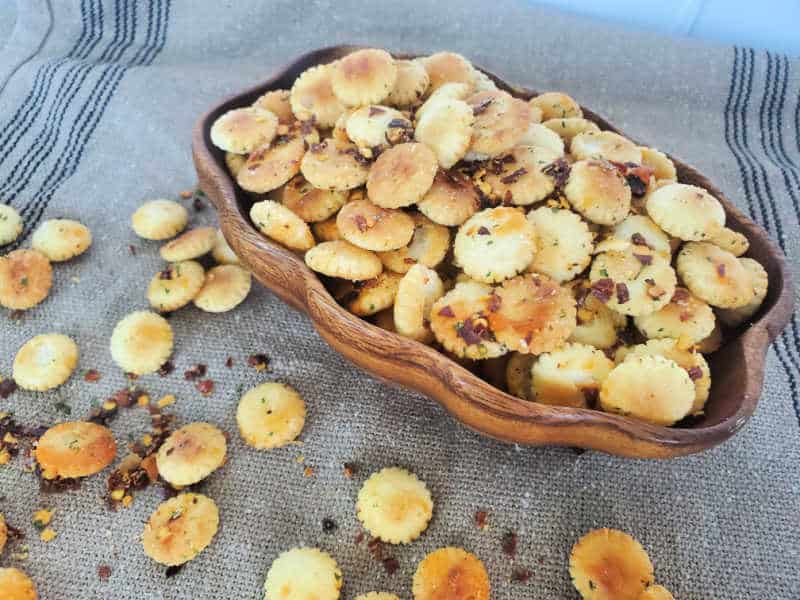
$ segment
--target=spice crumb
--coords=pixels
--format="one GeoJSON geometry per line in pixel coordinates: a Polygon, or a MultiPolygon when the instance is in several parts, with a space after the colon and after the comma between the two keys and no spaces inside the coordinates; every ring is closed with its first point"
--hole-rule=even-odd
{"type": "Polygon", "coordinates": [[[346,479],[350,479],[359,471],[356,464],[349,462],[343,463],[343,473],[346,479]]]}
{"type": "Polygon", "coordinates": [[[97,571],[99,579],[103,580],[107,580],[110,576],[112,571],[110,566],[103,564],[98,566],[98,570],[97,571]]]}
{"type": "Polygon", "coordinates": [[[213,380],[209,379],[205,379],[197,382],[196,386],[199,392],[205,396],[211,395],[214,390],[214,384],[213,380]]]}
{"type": "Polygon", "coordinates": [[[501,546],[504,553],[509,556],[515,556],[517,548],[518,539],[516,533],[509,531],[503,536],[501,546]]]}
{"type": "Polygon", "coordinates": [[[475,522],[477,527],[482,530],[486,528],[488,516],[488,512],[484,510],[480,510],[475,513],[475,522]]]}

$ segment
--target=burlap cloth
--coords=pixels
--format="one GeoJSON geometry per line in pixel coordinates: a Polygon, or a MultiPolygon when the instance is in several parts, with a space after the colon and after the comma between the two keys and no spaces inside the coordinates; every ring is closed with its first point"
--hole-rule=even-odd
{"type": "MultiPolygon", "coordinates": [[[[681,599],[800,598],[800,417],[796,388],[800,350],[795,322],[769,351],[764,393],[755,417],[732,441],[702,455],[665,462],[638,461],[554,448],[522,448],[490,441],[464,429],[429,399],[387,387],[349,365],[320,340],[305,318],[256,285],[246,302],[230,314],[209,315],[189,306],[173,316],[176,372],[167,378],[149,375],[138,382],[156,396],[174,392],[178,421],[207,420],[232,433],[227,465],[199,487],[221,507],[221,527],[211,546],[172,578],[144,555],[139,540],[143,524],[162,498],[155,488],[137,495],[132,508],[113,513],[103,506],[104,476],[90,478],[79,492],[45,497],[19,459],[0,469],[0,512],[26,532],[31,558],[14,562],[6,551],[0,564],[20,566],[34,577],[42,599],[259,598],[266,569],[279,552],[300,544],[316,545],[334,554],[344,574],[343,598],[372,590],[388,590],[408,599],[415,565],[427,552],[444,545],[460,545],[476,553],[489,568],[494,598],[575,599],[566,567],[571,544],[589,528],[607,526],[628,530],[650,551],[658,577],[681,599]],[[359,529],[353,506],[361,481],[372,471],[393,463],[407,466],[428,483],[436,503],[431,526],[418,542],[389,550],[401,566],[392,576],[354,539],[359,529]],[[300,390],[310,409],[301,445],[264,453],[245,448],[235,430],[236,391],[266,380],[285,381],[300,390]],[[33,509],[54,506],[57,539],[44,545],[30,523],[33,509]],[[217,390],[203,398],[181,373],[195,362],[207,363],[217,390]],[[272,357],[271,371],[259,374],[244,363],[256,351],[272,357]],[[501,551],[501,538],[508,529],[518,533],[518,551],[513,561],[501,551]],[[514,567],[528,567],[534,574],[526,584],[509,581],[514,567]],[[478,531],[472,518],[477,509],[489,510],[489,529],[478,531]],[[341,475],[343,461],[357,462],[361,470],[351,481],[341,475]],[[324,534],[320,521],[329,516],[339,528],[324,534]],[[97,578],[101,563],[113,568],[107,582],[97,578]]],[[[524,2],[400,3],[260,1],[88,0],[48,4],[43,0],[5,0],[0,8],[0,30],[9,34],[0,62],[0,196],[23,213],[29,232],[43,217],[77,217],[93,230],[95,244],[84,257],[56,266],[51,297],[18,321],[0,318],[0,373],[8,375],[16,348],[35,334],[54,331],[70,334],[81,347],[80,369],[98,368],[103,378],[93,385],[76,375],[53,393],[18,392],[0,404],[29,425],[68,419],[54,405],[63,400],[77,417],[87,414],[92,403],[126,384],[122,372],[111,363],[107,342],[115,322],[128,312],[147,307],[143,286],[162,265],[156,245],[135,237],[128,216],[145,198],[172,197],[195,183],[188,138],[194,119],[217,99],[264,79],[295,55],[325,45],[356,41],[401,50],[455,49],[511,81],[538,89],[564,89],[635,136],[693,163],[781,242],[796,272],[800,154],[798,143],[798,62],[765,52],[704,45],[627,32],[536,9],[524,2]]],[[[143,411],[129,411],[111,425],[120,443],[148,429],[143,411]]],[[[211,208],[192,215],[192,224],[215,222],[211,208]]]]}

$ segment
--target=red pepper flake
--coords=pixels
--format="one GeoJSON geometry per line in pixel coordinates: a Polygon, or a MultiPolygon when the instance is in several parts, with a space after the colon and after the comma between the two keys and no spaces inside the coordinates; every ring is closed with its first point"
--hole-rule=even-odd
{"type": "Polygon", "coordinates": [[[199,363],[184,372],[184,379],[188,381],[192,381],[205,376],[207,372],[207,365],[199,363]]]}
{"type": "Polygon", "coordinates": [[[599,397],[599,390],[594,387],[585,387],[581,389],[581,390],[588,406],[591,408],[595,408],[597,405],[599,397]]]}
{"type": "Polygon", "coordinates": [[[354,541],[356,544],[360,544],[364,539],[365,535],[364,532],[360,532],[355,536],[354,541]]]}
{"type": "Polygon", "coordinates": [[[201,394],[207,396],[213,393],[214,388],[214,384],[213,380],[209,379],[205,379],[197,382],[196,387],[201,394]]]}
{"type": "Polygon", "coordinates": [[[382,114],[386,111],[384,109],[377,106],[371,106],[369,107],[368,116],[372,117],[377,115],[382,114]]]}
{"type": "Polygon", "coordinates": [[[500,308],[502,303],[502,299],[498,294],[492,293],[489,297],[487,304],[488,310],[491,312],[497,312],[500,308]]]}
{"type": "Polygon", "coordinates": [[[488,512],[484,510],[480,510],[475,513],[475,522],[476,526],[480,529],[484,529],[486,527],[487,523],[488,516],[488,512]]]}
{"type": "Polygon", "coordinates": [[[0,381],[0,398],[5,399],[18,389],[15,381],[11,378],[7,378],[0,381]]]}
{"type": "Polygon", "coordinates": [[[381,539],[376,537],[372,537],[367,544],[368,549],[372,555],[376,560],[382,560],[383,556],[383,545],[381,539]]]}
{"type": "Polygon", "coordinates": [[[568,180],[571,168],[565,159],[559,158],[542,169],[542,172],[554,179],[557,188],[562,188],[568,180]]]}
{"type": "Polygon", "coordinates": [[[701,379],[703,377],[703,373],[700,367],[695,365],[688,369],[687,368],[687,372],[691,380],[693,381],[701,379]]]}
{"type": "Polygon", "coordinates": [[[95,369],[87,369],[83,375],[83,379],[88,382],[97,382],[100,378],[100,372],[95,369]]]}
{"type": "Polygon", "coordinates": [[[171,268],[167,268],[159,272],[158,277],[161,280],[172,280],[173,278],[173,273],[171,268]]]}
{"type": "Polygon", "coordinates": [[[362,214],[358,214],[353,217],[353,219],[358,229],[361,233],[365,232],[368,228],[368,224],[366,219],[362,214]]]}
{"type": "Polygon", "coordinates": [[[670,302],[681,305],[687,303],[690,298],[690,294],[688,290],[684,288],[677,287],[674,292],[670,302]]]}
{"type": "Polygon", "coordinates": [[[109,399],[121,407],[126,408],[132,405],[141,394],[141,392],[135,390],[133,391],[127,388],[122,388],[113,394],[113,396],[109,399]]]}
{"type": "Polygon", "coordinates": [[[618,304],[624,304],[628,302],[630,298],[629,291],[625,283],[616,283],[616,292],[618,304]]]}
{"type": "Polygon", "coordinates": [[[343,473],[346,479],[350,479],[358,472],[358,468],[356,464],[349,462],[345,462],[343,465],[343,473]]]}
{"type": "Polygon", "coordinates": [[[228,368],[232,368],[234,364],[233,358],[229,356],[226,360],[225,362],[225,366],[228,368]]]}
{"type": "Polygon", "coordinates": [[[485,319],[474,320],[468,317],[458,329],[458,335],[469,345],[477,344],[485,340],[491,340],[495,337],[489,329],[485,319]]]}
{"type": "Polygon", "coordinates": [[[128,249],[129,253],[133,256],[136,256],[137,254],[137,250],[135,246],[133,245],[128,245],[128,249]]]}
{"type": "Polygon", "coordinates": [[[110,576],[112,571],[110,566],[103,564],[98,566],[97,572],[100,580],[107,580],[110,576]]]}
{"type": "Polygon", "coordinates": [[[503,537],[501,543],[502,551],[507,555],[512,557],[516,555],[517,546],[518,540],[517,536],[513,531],[508,531],[503,537]]]}
{"type": "Polygon", "coordinates": [[[324,141],[320,143],[315,143],[310,145],[309,150],[310,152],[315,154],[320,153],[325,149],[327,145],[325,141],[324,141]]]}
{"type": "Polygon", "coordinates": [[[417,263],[417,260],[411,257],[407,257],[402,261],[406,264],[408,264],[413,265],[417,263]]]}
{"type": "Polygon", "coordinates": [[[448,305],[446,305],[439,310],[438,315],[446,317],[451,318],[455,316],[455,314],[452,308],[448,305]]]}
{"type": "Polygon", "coordinates": [[[532,570],[525,568],[516,568],[512,571],[511,580],[512,582],[521,583],[525,583],[531,578],[532,574],[532,570]]]}
{"type": "Polygon", "coordinates": [[[481,226],[477,231],[478,236],[479,235],[490,235],[490,230],[484,226],[481,226]]]}
{"type": "Polygon", "coordinates": [[[249,366],[254,368],[258,371],[263,371],[267,369],[269,364],[270,359],[264,354],[255,354],[248,357],[247,361],[249,366]]]}
{"type": "Polygon", "coordinates": [[[399,568],[399,561],[393,557],[389,557],[382,560],[383,565],[386,572],[390,575],[394,574],[399,568]]]}
{"type": "Polygon", "coordinates": [[[174,577],[176,575],[182,570],[186,563],[182,563],[184,564],[169,566],[165,571],[165,576],[168,578],[174,577]]]}
{"type": "Polygon", "coordinates": [[[300,131],[303,136],[307,136],[312,132],[316,122],[316,118],[313,114],[310,119],[302,121],[301,120],[300,131]]]}
{"type": "Polygon", "coordinates": [[[490,97],[477,104],[472,107],[473,113],[476,117],[486,111],[491,104],[495,98],[490,97]]]}
{"type": "Polygon", "coordinates": [[[634,232],[631,237],[631,240],[633,244],[641,246],[645,246],[652,249],[642,234],[638,232],[634,232]]]}
{"type": "Polygon", "coordinates": [[[725,277],[726,271],[726,266],[724,263],[720,263],[716,265],[716,270],[719,276],[721,277],[725,277]]]}
{"type": "Polygon", "coordinates": [[[598,280],[591,285],[591,294],[600,300],[601,302],[606,303],[612,298],[614,287],[614,283],[612,279],[608,278],[604,278],[598,280]]]}
{"type": "Polygon", "coordinates": [[[644,254],[633,253],[633,255],[641,264],[646,265],[651,265],[653,261],[652,255],[644,254]]]}
{"type": "Polygon", "coordinates": [[[200,196],[195,196],[194,200],[193,201],[193,206],[194,210],[198,212],[202,211],[206,208],[206,204],[203,201],[200,196]]]}
{"type": "Polygon", "coordinates": [[[162,377],[165,377],[172,373],[175,369],[174,363],[171,360],[167,360],[158,370],[158,374],[162,377]]]}
{"type": "Polygon", "coordinates": [[[504,184],[512,184],[516,182],[523,176],[529,172],[525,167],[520,167],[514,171],[510,174],[504,177],[499,181],[504,184]]]}

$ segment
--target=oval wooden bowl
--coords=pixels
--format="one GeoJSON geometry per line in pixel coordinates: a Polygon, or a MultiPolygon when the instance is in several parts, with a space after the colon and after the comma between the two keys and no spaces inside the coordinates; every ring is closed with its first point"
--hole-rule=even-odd
{"type": "MultiPolygon", "coordinates": [[[[698,452],[724,442],[742,427],[754,411],[762,389],[766,349],[790,319],[793,302],[792,284],[783,254],[762,229],[743,214],[701,174],[673,157],[681,181],[701,186],[723,201],[727,214],[728,226],[745,234],[751,242],[749,254],[767,268],[770,284],[768,295],[755,320],[710,357],[713,386],[704,417],[687,428],[668,428],[594,410],[547,406],[518,399],[493,386],[434,349],[382,329],[354,315],[338,305],[317,276],[305,266],[302,257],[262,236],[247,218],[253,200],[234,183],[224,163],[224,154],[210,143],[209,130],[216,118],[232,108],[249,105],[268,89],[289,89],[297,76],[310,66],[334,61],[359,47],[337,46],[313,51],[298,58],[265,82],[217,104],[197,121],[193,131],[193,156],[201,187],[217,208],[222,230],[232,249],[257,279],[291,306],[307,314],[324,340],[354,364],[383,379],[423,393],[434,399],[467,427],[494,438],[527,445],[559,445],[598,450],[626,457],[668,458],[698,452]]],[[[527,100],[535,94],[532,90],[511,86],[484,70],[499,87],[527,100]]],[[[619,131],[601,117],[585,107],[583,111],[603,129],[619,131]]],[[[396,55],[402,59],[415,55],[396,55]]]]}

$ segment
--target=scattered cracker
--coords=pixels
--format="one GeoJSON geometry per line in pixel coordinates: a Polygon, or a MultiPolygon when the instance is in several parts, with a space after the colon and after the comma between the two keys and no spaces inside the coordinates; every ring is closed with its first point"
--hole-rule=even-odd
{"type": "Polygon", "coordinates": [[[252,204],[249,215],[251,220],[261,233],[291,249],[304,251],[309,249],[315,245],[315,240],[307,223],[289,208],[273,200],[265,200],[252,204]]]}
{"type": "Polygon", "coordinates": [[[571,167],[564,193],[571,206],[588,220],[601,225],[614,225],[623,221],[629,213],[631,205],[631,190],[624,177],[615,166],[607,162],[598,160],[582,160],[574,163],[571,167]]]}
{"type": "Polygon", "coordinates": [[[437,52],[420,60],[427,72],[430,81],[428,91],[432,92],[446,83],[462,83],[467,85],[471,90],[475,83],[475,70],[469,61],[459,54],[451,52],[437,52]]]}
{"type": "Polygon", "coordinates": [[[226,264],[239,265],[240,263],[239,259],[227,242],[221,230],[218,229],[216,235],[216,239],[211,251],[212,256],[218,264],[226,264]]]}
{"type": "Polygon", "coordinates": [[[316,548],[296,547],[282,553],[273,561],[267,574],[264,586],[264,600],[338,600],[343,581],[341,572],[335,560],[327,553],[316,548]]]}
{"type": "Polygon", "coordinates": [[[337,227],[343,238],[352,244],[367,250],[378,251],[394,250],[405,246],[411,241],[415,228],[414,220],[406,213],[400,210],[382,208],[365,199],[349,201],[339,212],[337,218],[337,227]]]}
{"type": "Polygon", "coordinates": [[[92,245],[92,234],[86,226],[76,221],[67,219],[53,219],[43,222],[32,235],[32,248],[44,254],[51,262],[59,262],[68,260],[85,252],[92,245]]]}
{"type": "Polygon", "coordinates": [[[397,74],[394,86],[391,91],[387,99],[389,104],[401,107],[406,107],[415,104],[420,101],[425,94],[430,83],[430,78],[422,62],[415,60],[396,60],[397,74]]]}
{"type": "Polygon", "coordinates": [[[3,598],[9,600],[37,600],[38,596],[34,583],[25,573],[16,568],[9,567],[7,568],[0,568],[0,590],[3,590],[3,598]]]}
{"type": "Polygon", "coordinates": [[[117,448],[112,432],[106,427],[91,422],[76,421],[58,424],[50,428],[41,436],[33,453],[45,479],[86,477],[100,472],[114,460],[117,448]]]}
{"type": "Polygon", "coordinates": [[[557,92],[546,92],[536,96],[529,101],[531,106],[538,108],[541,113],[542,120],[582,117],[583,113],[579,104],[571,97],[565,93],[557,92]]]}
{"type": "Polygon", "coordinates": [[[527,103],[501,90],[479,92],[469,97],[466,101],[472,108],[475,116],[472,137],[469,148],[470,152],[489,157],[494,157],[509,151],[517,144],[526,131],[530,120],[530,109],[527,103]]]}
{"type": "Polygon", "coordinates": [[[532,379],[531,368],[535,359],[534,355],[516,352],[512,352],[506,364],[506,385],[509,392],[513,395],[525,400],[530,400],[532,393],[532,379]]]}
{"type": "Polygon", "coordinates": [[[387,150],[380,155],[370,170],[366,184],[369,198],[374,204],[384,208],[400,208],[419,202],[431,187],[438,169],[437,158],[433,151],[423,144],[417,143],[401,143],[387,150]]]}
{"type": "Polygon", "coordinates": [[[310,147],[303,157],[300,168],[304,176],[316,188],[344,191],[359,187],[366,182],[369,171],[368,166],[355,145],[333,138],[328,138],[310,147]]]}
{"type": "Polygon", "coordinates": [[[248,445],[258,449],[265,449],[281,447],[295,440],[299,435],[305,423],[306,407],[300,395],[288,385],[270,382],[259,385],[245,393],[239,401],[236,417],[241,436],[248,445]]]}
{"type": "Polygon", "coordinates": [[[312,119],[321,127],[332,127],[345,109],[343,105],[333,92],[331,81],[333,70],[333,65],[319,65],[305,70],[295,81],[290,92],[290,101],[292,110],[297,118],[304,121],[312,119]]]}
{"type": "Polygon", "coordinates": [[[509,155],[512,160],[502,164],[502,169],[496,172],[492,171],[486,176],[485,181],[491,188],[490,195],[508,204],[521,205],[529,205],[544,199],[555,190],[555,179],[544,171],[549,165],[559,158],[557,154],[545,148],[530,146],[517,146],[509,155]]]}
{"type": "Polygon", "coordinates": [[[199,227],[186,232],[161,247],[160,252],[161,257],[166,261],[171,262],[176,262],[185,261],[197,258],[206,254],[211,251],[216,241],[216,229],[212,227],[199,227]]]}
{"type": "Polygon", "coordinates": [[[433,150],[441,167],[446,169],[451,167],[466,155],[471,140],[473,123],[475,119],[472,107],[462,100],[439,97],[430,99],[418,110],[414,136],[417,141],[425,144],[433,150]]]}
{"type": "Polygon", "coordinates": [[[477,190],[471,180],[461,173],[440,170],[436,175],[430,188],[418,203],[418,208],[423,214],[436,223],[447,226],[459,226],[480,209],[480,202],[477,190]]]}
{"type": "Polygon", "coordinates": [[[687,289],[677,286],[669,303],[656,312],[635,317],[634,322],[638,330],[648,339],[667,338],[681,339],[690,344],[698,343],[710,335],[714,328],[716,319],[710,306],[690,293],[687,289]]]}
{"type": "Polygon", "coordinates": [[[375,278],[364,282],[355,290],[355,296],[348,302],[347,307],[352,313],[361,316],[370,316],[393,306],[402,274],[389,271],[384,271],[375,278]]]}
{"type": "Polygon", "coordinates": [[[150,517],[144,528],[142,539],[145,554],[160,564],[175,566],[183,564],[193,559],[210,544],[219,527],[219,511],[214,501],[205,495],[193,493],[182,493],[161,503],[150,517]]]}
{"type": "Polygon", "coordinates": [[[207,271],[204,284],[193,300],[195,306],[207,312],[218,313],[230,311],[244,301],[248,295],[251,288],[251,274],[241,267],[234,265],[219,265],[207,271]]]}
{"type": "Polygon", "coordinates": [[[173,333],[170,325],[162,316],[146,311],[138,311],[129,314],[117,323],[111,335],[110,346],[112,358],[117,365],[125,372],[140,375],[155,372],[168,360],[173,348],[173,333]]]}
{"type": "Polygon", "coordinates": [[[158,241],[171,238],[181,232],[186,226],[188,222],[188,211],[180,204],[171,200],[157,199],[146,202],[135,211],[131,218],[131,224],[134,231],[141,238],[158,241]]]}
{"type": "Polygon", "coordinates": [[[337,277],[353,281],[372,279],[382,272],[383,267],[381,261],[374,253],[354,245],[344,240],[333,241],[320,243],[306,253],[305,262],[308,267],[315,271],[331,277],[337,277]]]}
{"type": "Polygon", "coordinates": [[[637,146],[628,139],[616,133],[609,131],[585,131],[572,137],[570,145],[571,154],[578,160],[599,159],[621,163],[632,163],[641,164],[642,160],[641,152],[637,146]]]}
{"type": "Polygon", "coordinates": [[[753,299],[745,305],[737,308],[721,309],[718,312],[719,319],[726,325],[730,327],[735,327],[751,318],[760,308],[766,296],[768,289],[768,276],[766,271],[763,266],[753,259],[747,258],[738,258],[739,262],[749,274],[753,293],[753,299]]]}
{"type": "Polygon", "coordinates": [[[47,257],[36,250],[18,249],[0,257],[0,305],[13,310],[27,310],[43,301],[48,295],[52,285],[52,267],[47,257]]]}
{"type": "Polygon", "coordinates": [[[173,486],[180,487],[191,485],[205,479],[225,462],[227,447],[225,435],[216,426],[203,422],[196,422],[184,426],[172,433],[159,448],[156,459],[159,475],[173,486]]]}
{"type": "Polygon", "coordinates": [[[431,307],[445,292],[440,278],[436,272],[421,264],[413,265],[399,282],[394,303],[394,325],[397,332],[402,335],[420,341],[425,341],[430,335],[429,330],[426,324],[430,319],[431,307]]]}
{"type": "Polygon", "coordinates": [[[169,312],[179,309],[192,301],[202,287],[205,280],[205,271],[200,263],[193,261],[182,261],[171,265],[153,276],[148,287],[147,298],[151,307],[161,312],[169,312]]]}
{"type": "Polygon", "coordinates": [[[725,222],[725,212],[720,202],[704,189],[696,186],[677,183],[670,183],[657,189],[647,196],[646,206],[648,214],[656,224],[669,234],[684,241],[695,241],[714,238],[718,235],[725,222]]]}
{"type": "Polygon", "coordinates": [[[231,110],[216,119],[211,128],[210,135],[212,143],[217,147],[225,151],[240,154],[248,154],[265,145],[270,143],[276,134],[278,126],[278,117],[272,112],[263,108],[253,106],[231,110]]]}
{"type": "Polygon", "coordinates": [[[52,333],[38,335],[30,339],[18,350],[13,363],[13,378],[17,385],[25,390],[44,391],[54,388],[64,383],[70,376],[76,368],[79,356],[78,347],[74,341],[66,335],[52,333]]]}
{"type": "Polygon", "coordinates": [[[413,577],[412,590],[414,600],[488,600],[490,596],[490,581],[484,565],[475,555],[457,547],[444,547],[429,553],[419,564],[413,577]]]}
{"type": "Polygon", "coordinates": [[[346,106],[361,106],[371,104],[377,104],[386,99],[394,87],[397,77],[397,68],[393,58],[386,50],[372,48],[359,50],[351,53],[333,64],[331,79],[332,88],[336,97],[346,106]]]}
{"type": "Polygon", "coordinates": [[[535,231],[536,249],[533,260],[528,267],[531,271],[544,274],[560,282],[568,281],[580,273],[590,264],[593,247],[593,235],[584,221],[576,214],[568,210],[557,208],[541,207],[528,213],[527,218],[533,225],[535,231]]]}
{"type": "Polygon", "coordinates": [[[371,475],[365,482],[359,491],[356,507],[357,517],[372,536],[393,544],[406,544],[418,538],[427,527],[432,516],[433,502],[431,495],[426,486],[417,476],[404,469],[396,467],[387,467],[371,475]]]}
{"type": "Polygon", "coordinates": [[[551,352],[540,355],[532,367],[532,392],[531,399],[544,404],[576,407],[581,408],[591,407],[598,394],[600,386],[615,365],[602,351],[587,345],[571,343],[551,352]]]}
{"type": "Polygon", "coordinates": [[[724,308],[738,308],[746,306],[753,301],[755,294],[751,275],[739,258],[709,242],[691,242],[684,245],[677,257],[676,268],[685,285],[694,295],[715,307],[724,308]]]}
{"type": "Polygon", "coordinates": [[[301,134],[295,129],[284,135],[278,136],[268,145],[262,146],[249,155],[246,162],[239,170],[237,174],[237,182],[245,190],[256,193],[265,193],[275,189],[286,183],[300,171],[300,165],[305,153],[305,142],[301,134]]]}
{"type": "Polygon", "coordinates": [[[17,239],[22,232],[24,227],[22,219],[18,212],[10,205],[0,204],[0,246],[9,244],[17,239]]]}
{"type": "Polygon", "coordinates": [[[266,92],[255,101],[252,106],[270,111],[277,117],[280,124],[291,125],[295,120],[290,101],[290,90],[279,89],[266,92]]]}

